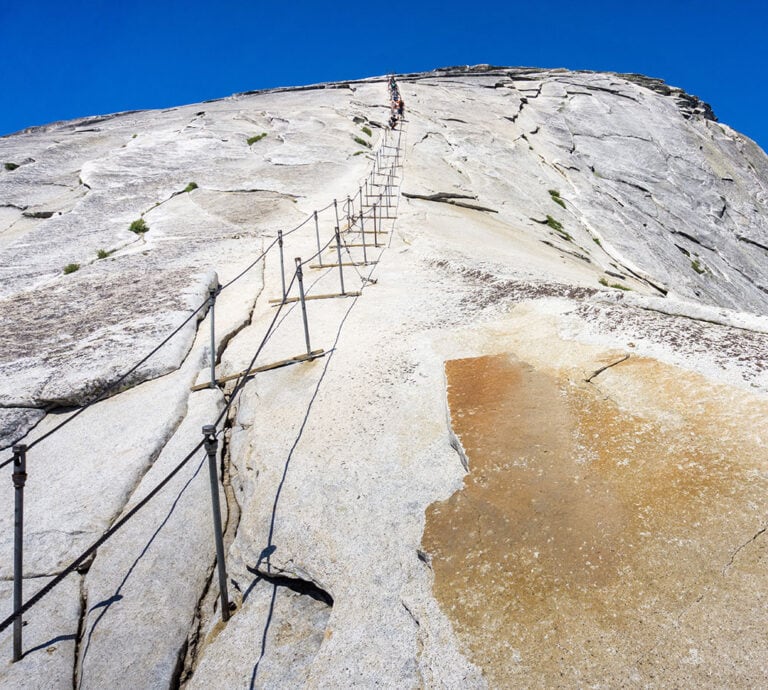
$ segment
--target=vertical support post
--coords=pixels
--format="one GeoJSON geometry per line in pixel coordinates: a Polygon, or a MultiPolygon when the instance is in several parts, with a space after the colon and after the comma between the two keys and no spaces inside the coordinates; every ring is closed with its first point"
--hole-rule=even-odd
{"type": "Polygon", "coordinates": [[[216,458],[218,443],[216,436],[216,429],[214,425],[206,425],[202,428],[205,448],[208,458],[208,462],[212,502],[214,533],[216,549],[222,620],[227,621],[230,616],[227,586],[227,578],[224,549],[220,508],[218,478],[216,463],[216,458]]]}
{"type": "MultiPolygon", "coordinates": [[[[27,478],[26,469],[26,455],[27,445],[19,444],[13,447],[14,454],[12,479],[15,491],[14,532],[14,564],[13,605],[14,611],[20,610],[22,605],[23,587],[23,500],[24,486],[27,478]]],[[[15,618],[13,624],[13,662],[19,661],[22,656],[22,617],[19,613],[15,618]]]]}
{"type": "Polygon", "coordinates": [[[343,271],[341,250],[340,246],[341,240],[338,226],[335,230],[336,245],[339,271],[340,276],[341,294],[345,296],[345,289],[343,275],[343,271]]]}
{"type": "Polygon", "coordinates": [[[378,242],[377,229],[377,206],[375,202],[373,205],[373,220],[374,246],[377,247],[379,246],[378,242]]]}
{"type": "Polygon", "coordinates": [[[318,215],[317,211],[314,211],[314,218],[315,226],[319,265],[322,267],[322,253],[320,241],[318,215]]]}
{"type": "Polygon", "coordinates": [[[337,201],[335,198],[333,201],[335,215],[336,223],[336,225],[337,229],[340,224],[339,221],[338,208],[337,201]]]}
{"type": "Polygon", "coordinates": [[[363,190],[362,186],[359,186],[359,193],[358,191],[360,201],[359,206],[359,212],[362,223],[362,219],[364,211],[363,190]]]}
{"type": "MultiPolygon", "coordinates": [[[[301,260],[300,256],[295,258],[296,268],[296,275],[298,283],[303,322],[305,335],[305,339],[307,351],[307,355],[311,357],[311,349],[309,332],[303,283],[303,274],[301,260]]],[[[338,237],[338,229],[337,231],[337,239],[338,237]]]]}
{"type": "Polygon", "coordinates": [[[347,210],[347,227],[350,228],[351,226],[351,218],[354,214],[354,213],[350,211],[351,205],[351,200],[348,194],[347,196],[346,208],[347,210]]]}
{"type": "Polygon", "coordinates": [[[365,197],[366,205],[368,202],[369,193],[368,188],[368,180],[366,177],[365,184],[365,197]]]}
{"type": "Polygon", "coordinates": [[[216,285],[209,288],[209,305],[210,327],[210,379],[209,388],[216,388],[216,379],[215,372],[217,351],[216,351],[215,328],[215,301],[220,288],[217,278],[216,285]]]}
{"type": "Polygon", "coordinates": [[[364,264],[366,265],[368,264],[367,257],[366,245],[365,234],[364,219],[364,215],[361,211],[360,220],[360,231],[363,252],[364,264]]]}
{"type": "Polygon", "coordinates": [[[287,297],[286,292],[286,284],[285,279],[283,239],[283,234],[281,230],[278,230],[278,241],[280,261],[281,282],[282,286],[282,295],[284,301],[287,297]]]}

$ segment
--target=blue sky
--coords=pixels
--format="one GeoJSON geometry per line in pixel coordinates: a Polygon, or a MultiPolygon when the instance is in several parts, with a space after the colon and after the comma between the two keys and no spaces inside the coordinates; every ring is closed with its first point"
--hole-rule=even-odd
{"type": "Polygon", "coordinates": [[[516,1],[444,2],[353,3],[167,0],[121,2],[117,0],[0,0],[0,85],[0,134],[56,120],[133,109],[168,107],[268,87],[357,78],[392,72],[420,71],[448,65],[482,63],[635,72],[661,78],[710,102],[718,118],[768,148],[768,91],[762,81],[768,66],[768,43],[764,35],[768,20],[768,4],[764,0],[605,2],[516,1]]]}

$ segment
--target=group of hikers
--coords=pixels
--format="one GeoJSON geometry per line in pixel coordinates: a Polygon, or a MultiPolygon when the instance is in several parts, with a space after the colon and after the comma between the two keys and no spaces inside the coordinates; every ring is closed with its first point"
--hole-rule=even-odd
{"type": "Polygon", "coordinates": [[[391,115],[389,121],[389,127],[394,130],[404,114],[405,103],[400,94],[398,86],[393,75],[389,80],[390,101],[391,109],[391,115]]]}

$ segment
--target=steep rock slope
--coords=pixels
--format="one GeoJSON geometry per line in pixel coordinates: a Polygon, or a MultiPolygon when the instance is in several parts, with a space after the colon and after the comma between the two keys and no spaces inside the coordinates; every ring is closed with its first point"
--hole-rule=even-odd
{"type": "MultiPolygon", "coordinates": [[[[360,291],[361,295],[308,302],[311,347],[325,350],[323,358],[258,374],[232,402],[221,436],[229,586],[237,610],[221,624],[202,453],[86,566],[30,611],[24,660],[3,667],[0,682],[12,688],[23,674],[39,686],[242,687],[593,685],[762,682],[767,674],[760,653],[763,608],[749,604],[768,592],[760,567],[767,518],[766,413],[768,161],[759,147],[714,119],[709,107],[679,90],[640,76],[478,67],[399,76],[408,111],[401,129],[385,133],[387,97],[384,79],[248,95],[157,113],[135,113],[50,126],[0,140],[1,159],[22,165],[0,174],[4,317],[8,323],[0,389],[5,443],[39,438],[96,391],[191,316],[175,340],[121,385],[131,389],[98,403],[30,451],[29,508],[25,593],[35,591],[144,496],[200,439],[200,426],[214,421],[234,389],[189,391],[192,383],[208,381],[208,312],[194,312],[216,280],[226,284],[271,246],[265,261],[220,295],[216,303],[217,376],[303,353],[302,312],[295,303],[276,310],[282,286],[274,233],[300,227],[285,238],[284,266],[315,253],[321,235],[325,268],[304,268],[310,295],[360,291]],[[346,201],[367,183],[367,214],[378,204],[377,248],[346,201]],[[333,250],[333,227],[354,220],[340,250],[333,250]],[[137,236],[127,226],[141,216],[151,229],[137,236]],[[345,289],[332,265],[343,250],[345,289]],[[81,263],[79,271],[62,275],[66,263],[81,263]]],[[[5,581],[10,577],[12,514],[0,518],[5,581]]],[[[10,658],[10,634],[2,632],[0,648],[10,658]]],[[[9,481],[0,491],[11,506],[9,481]]]]}

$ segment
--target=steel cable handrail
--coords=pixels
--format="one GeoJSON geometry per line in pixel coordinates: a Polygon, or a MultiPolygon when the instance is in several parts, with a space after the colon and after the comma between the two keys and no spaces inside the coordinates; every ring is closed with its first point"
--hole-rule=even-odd
{"type": "MultiPolygon", "coordinates": [[[[77,569],[160,492],[207,442],[203,439],[144,497],[125,515],[104,532],[95,542],[8,617],[0,622],[0,632],[6,629],[19,617],[28,611],[67,577],[77,569]]],[[[287,296],[298,276],[299,267],[305,265],[322,254],[338,236],[348,255],[352,258],[347,242],[336,227],[333,235],[321,249],[309,258],[298,263],[288,287],[256,351],[247,368],[240,376],[227,402],[219,414],[213,426],[217,427],[225,417],[240,394],[256,361],[273,333],[281,313],[287,302],[287,296]]],[[[87,409],[104,398],[151,357],[173,337],[197,314],[209,303],[209,298],[202,303],[168,336],[147,355],[113,383],[109,385],[94,399],[90,401],[71,416],[30,444],[27,451],[53,434],[81,414],[87,409]]],[[[247,268],[226,284],[218,288],[214,294],[218,294],[238,280],[267,256],[276,243],[276,238],[247,268]]],[[[298,226],[285,234],[296,231],[319,213],[327,210],[337,202],[335,201],[319,211],[314,212],[298,226]]],[[[368,278],[363,277],[353,261],[352,263],[362,282],[366,282],[375,269],[373,264],[368,278]]],[[[13,462],[14,456],[0,463],[0,469],[13,462]]],[[[365,214],[361,194],[361,217],[365,214]]],[[[383,198],[379,192],[379,201],[383,198]]]]}

